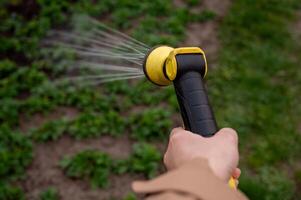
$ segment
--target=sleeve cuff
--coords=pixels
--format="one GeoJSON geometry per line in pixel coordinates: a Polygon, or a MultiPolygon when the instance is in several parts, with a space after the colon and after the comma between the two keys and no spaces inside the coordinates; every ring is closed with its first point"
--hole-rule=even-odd
{"type": "Polygon", "coordinates": [[[222,199],[241,200],[247,200],[247,198],[240,192],[236,190],[230,189],[228,185],[214,175],[208,164],[207,160],[203,159],[195,159],[179,168],[162,175],[152,180],[148,181],[137,181],[132,184],[133,190],[137,193],[162,193],[168,191],[181,192],[189,194],[201,199],[208,200],[218,200],[222,199]]]}

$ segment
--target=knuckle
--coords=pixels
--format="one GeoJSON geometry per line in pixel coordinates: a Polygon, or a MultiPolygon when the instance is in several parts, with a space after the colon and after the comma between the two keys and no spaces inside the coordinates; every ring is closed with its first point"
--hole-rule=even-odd
{"type": "Polygon", "coordinates": [[[230,128],[224,128],[221,130],[229,141],[236,144],[237,142],[238,144],[238,137],[237,133],[234,129],[230,128]]]}
{"type": "Polygon", "coordinates": [[[171,146],[172,145],[177,145],[178,144],[183,140],[184,134],[180,133],[182,132],[177,132],[177,133],[172,135],[170,139],[171,146]]]}
{"type": "Polygon", "coordinates": [[[173,128],[171,131],[170,136],[171,138],[174,134],[175,135],[180,132],[181,132],[182,129],[178,128],[173,128]]]}
{"type": "Polygon", "coordinates": [[[163,158],[163,162],[166,167],[168,164],[168,157],[167,153],[165,153],[163,158]]]}
{"type": "Polygon", "coordinates": [[[172,135],[178,132],[178,128],[174,128],[172,129],[170,134],[172,135]]]}

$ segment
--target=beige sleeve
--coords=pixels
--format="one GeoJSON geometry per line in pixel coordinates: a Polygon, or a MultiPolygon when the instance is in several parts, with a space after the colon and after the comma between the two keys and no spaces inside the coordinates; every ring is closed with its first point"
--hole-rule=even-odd
{"type": "Polygon", "coordinates": [[[149,194],[146,200],[248,200],[242,193],[237,190],[232,189],[225,183],[213,174],[206,160],[202,159],[197,159],[190,162],[175,170],[170,171],[152,180],[146,181],[137,181],[132,184],[132,188],[136,193],[149,194]]]}

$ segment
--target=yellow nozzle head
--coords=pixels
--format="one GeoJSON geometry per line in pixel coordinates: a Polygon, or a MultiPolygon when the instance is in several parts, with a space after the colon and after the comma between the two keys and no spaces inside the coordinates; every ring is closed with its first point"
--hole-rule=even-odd
{"type": "Polygon", "coordinates": [[[195,47],[190,47],[174,48],[167,46],[159,46],[150,50],[150,52],[146,55],[143,67],[146,77],[153,83],[161,86],[165,86],[171,84],[176,77],[178,72],[178,67],[179,67],[177,63],[176,56],[182,54],[200,54],[205,63],[205,69],[203,74],[203,78],[207,72],[207,64],[205,54],[201,48],[195,47]]]}
{"type": "Polygon", "coordinates": [[[171,52],[172,52],[174,48],[167,46],[159,46],[150,50],[150,52],[146,55],[143,68],[145,74],[148,79],[152,82],[156,84],[161,86],[165,86],[171,84],[171,81],[165,76],[164,71],[164,70],[166,59],[170,53],[171,52]]]}

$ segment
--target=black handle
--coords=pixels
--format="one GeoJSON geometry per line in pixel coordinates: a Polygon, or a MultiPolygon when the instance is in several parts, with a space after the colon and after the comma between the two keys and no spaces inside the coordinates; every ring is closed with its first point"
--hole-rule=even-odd
{"type": "MultiPolygon", "coordinates": [[[[215,134],[218,130],[214,115],[211,108],[203,82],[203,79],[201,73],[196,71],[187,71],[182,74],[177,75],[177,78],[173,82],[182,116],[184,123],[185,129],[197,134],[201,135],[205,137],[209,137],[215,134]]],[[[178,65],[181,64],[178,60],[178,65]]]]}

